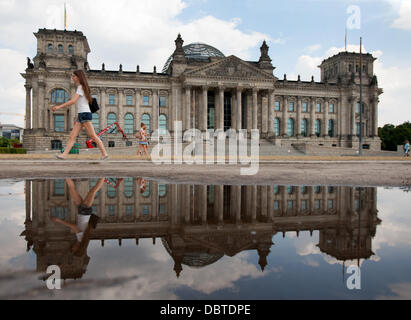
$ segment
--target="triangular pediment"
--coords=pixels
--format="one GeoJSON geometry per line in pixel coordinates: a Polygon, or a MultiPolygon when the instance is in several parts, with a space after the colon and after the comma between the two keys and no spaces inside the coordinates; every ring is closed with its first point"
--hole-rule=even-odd
{"type": "Polygon", "coordinates": [[[248,79],[269,80],[273,80],[274,76],[267,72],[262,70],[248,62],[244,61],[239,58],[232,55],[225,58],[202,66],[186,72],[184,74],[188,77],[222,78],[221,77],[229,78],[248,79]]]}

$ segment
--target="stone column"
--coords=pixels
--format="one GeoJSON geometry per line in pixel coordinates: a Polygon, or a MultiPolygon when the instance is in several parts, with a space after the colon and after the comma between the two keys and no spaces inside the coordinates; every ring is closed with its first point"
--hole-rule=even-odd
{"type": "Polygon", "coordinates": [[[38,86],[37,82],[34,82],[33,85],[33,92],[32,103],[33,101],[32,110],[32,128],[35,129],[39,127],[38,123],[39,117],[39,112],[38,93],[38,86]]]}
{"type": "Polygon", "coordinates": [[[258,98],[257,93],[258,95],[258,90],[257,88],[253,88],[252,95],[252,129],[258,129],[258,98]]]}
{"type": "Polygon", "coordinates": [[[315,107],[316,100],[313,96],[311,99],[310,112],[310,134],[312,137],[315,136],[315,127],[316,115],[315,111],[316,105],[315,107]]]}
{"type": "Polygon", "coordinates": [[[25,129],[31,129],[31,91],[32,87],[30,85],[26,84],[25,86],[26,90],[26,110],[25,129]]]}
{"type": "Polygon", "coordinates": [[[158,99],[159,94],[159,90],[155,89],[154,91],[153,89],[153,112],[152,116],[153,124],[152,132],[153,132],[158,129],[159,110],[159,97],[158,99]]]}
{"type": "Polygon", "coordinates": [[[297,97],[297,118],[296,120],[297,124],[296,129],[297,127],[297,137],[301,137],[301,126],[302,118],[301,120],[302,103],[302,99],[301,97],[297,97]]]}
{"type": "Polygon", "coordinates": [[[215,200],[216,208],[218,210],[216,210],[218,218],[218,224],[221,225],[224,223],[223,214],[224,216],[224,186],[222,185],[217,185],[215,186],[216,194],[215,200]]]}
{"type": "Polygon", "coordinates": [[[141,91],[140,89],[136,89],[136,93],[135,97],[136,101],[135,112],[135,125],[136,131],[139,131],[141,123],[141,91]]]}
{"type": "Polygon", "coordinates": [[[288,111],[288,97],[286,96],[284,96],[283,101],[283,107],[282,128],[282,134],[284,137],[287,136],[287,129],[288,111]]]}
{"type": "Polygon", "coordinates": [[[119,89],[118,92],[119,97],[118,102],[118,123],[122,130],[124,130],[124,91],[123,89],[119,89]]]}
{"type": "Polygon", "coordinates": [[[274,213],[273,203],[274,201],[274,192],[272,184],[271,186],[268,186],[267,205],[268,215],[269,221],[273,221],[274,213]]]}
{"type": "Polygon", "coordinates": [[[202,99],[200,117],[200,130],[205,131],[207,130],[208,126],[208,87],[204,86],[202,88],[202,99]]]}
{"type": "Polygon", "coordinates": [[[39,92],[38,101],[39,99],[38,108],[38,128],[45,128],[45,84],[44,82],[39,82],[38,84],[39,88],[39,92]]]}
{"type": "Polygon", "coordinates": [[[106,92],[106,88],[101,88],[101,92],[100,90],[101,95],[100,112],[100,130],[102,130],[106,128],[107,126],[107,118],[106,101],[107,97],[106,92]]]}
{"type": "Polygon", "coordinates": [[[185,101],[184,106],[183,125],[183,130],[187,130],[187,129],[191,128],[191,88],[190,86],[186,86],[185,89],[185,101]]]}
{"type": "MultiPolygon", "coordinates": [[[[356,133],[356,124],[355,120],[356,112],[356,106],[357,100],[354,96],[351,101],[351,133],[352,137],[355,137],[356,133]]],[[[360,106],[360,110],[361,112],[361,108],[360,106]]]]}
{"type": "Polygon", "coordinates": [[[262,112],[261,119],[261,132],[266,135],[268,130],[267,131],[268,117],[268,99],[267,95],[269,94],[264,94],[262,97],[262,104],[261,108],[262,112]]]}
{"type": "Polygon", "coordinates": [[[328,111],[329,113],[329,100],[327,99],[325,99],[324,108],[324,115],[323,122],[324,120],[323,130],[324,130],[322,135],[325,137],[327,137],[329,136],[328,132],[329,128],[328,124],[329,116],[328,111]]]}
{"type": "Polygon", "coordinates": [[[25,224],[31,222],[31,181],[27,180],[26,179],[25,186],[25,193],[26,211],[26,215],[25,224]]]}
{"type": "Polygon", "coordinates": [[[372,136],[377,137],[378,137],[378,107],[379,99],[377,95],[373,100],[372,102],[373,106],[373,129],[372,136]]]}
{"type": "Polygon", "coordinates": [[[224,129],[224,90],[225,88],[220,86],[218,92],[219,97],[217,105],[218,110],[217,111],[217,129],[224,129]]]}
{"type": "Polygon", "coordinates": [[[233,186],[235,194],[235,212],[236,222],[237,224],[241,224],[241,185],[239,186],[233,186]]]}
{"type": "Polygon", "coordinates": [[[268,136],[273,136],[274,134],[274,111],[275,95],[274,90],[269,90],[268,95],[268,136]]]}
{"type": "MultiPolygon", "coordinates": [[[[237,105],[236,114],[236,130],[240,130],[242,125],[242,88],[238,87],[237,88],[236,92],[237,94],[237,100],[236,107],[237,105]]],[[[240,191],[241,193],[241,188],[240,191]]]]}
{"type": "Polygon", "coordinates": [[[203,225],[207,223],[207,185],[200,185],[199,188],[200,199],[199,200],[200,204],[199,208],[200,210],[199,214],[201,217],[201,221],[203,225]]]}
{"type": "Polygon", "coordinates": [[[259,188],[261,191],[261,216],[266,217],[267,217],[267,211],[268,207],[267,202],[267,193],[268,187],[266,186],[260,186],[259,188]]]}

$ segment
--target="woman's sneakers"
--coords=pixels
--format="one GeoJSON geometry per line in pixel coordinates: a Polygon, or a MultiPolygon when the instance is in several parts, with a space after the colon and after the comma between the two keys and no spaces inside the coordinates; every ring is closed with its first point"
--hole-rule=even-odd
{"type": "Polygon", "coordinates": [[[101,160],[105,160],[109,158],[109,157],[108,153],[107,155],[101,157],[101,160]]]}
{"type": "Polygon", "coordinates": [[[55,157],[59,160],[64,160],[67,158],[65,157],[60,154],[56,154],[55,157]]]}

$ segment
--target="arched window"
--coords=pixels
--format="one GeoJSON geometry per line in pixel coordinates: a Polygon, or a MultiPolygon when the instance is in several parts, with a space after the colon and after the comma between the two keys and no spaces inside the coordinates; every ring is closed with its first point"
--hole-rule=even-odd
{"type": "Polygon", "coordinates": [[[334,137],[334,120],[332,119],[331,118],[328,122],[328,134],[330,137],[334,137]]]}
{"type": "Polygon", "coordinates": [[[99,133],[100,129],[100,122],[99,115],[98,113],[94,113],[92,116],[92,122],[94,129],[96,133],[99,133]]]}
{"type": "Polygon", "coordinates": [[[125,116],[124,121],[124,132],[127,134],[133,134],[134,130],[134,117],[131,113],[127,113],[125,116]]]}
{"type": "Polygon", "coordinates": [[[275,136],[280,136],[280,120],[279,118],[275,118],[274,121],[274,132],[275,136]]]}
{"type": "Polygon", "coordinates": [[[52,90],[51,95],[51,100],[50,98],[51,103],[60,104],[68,101],[68,93],[63,89],[59,89],[61,88],[52,90]]]}
{"type": "Polygon", "coordinates": [[[48,51],[49,53],[53,52],[53,44],[49,43],[51,44],[48,44],[48,51]]]}
{"type": "Polygon", "coordinates": [[[151,118],[149,114],[143,114],[141,120],[141,122],[145,124],[147,128],[147,133],[150,133],[151,128],[150,124],[151,122],[151,118]]]}
{"type": "Polygon", "coordinates": [[[63,53],[63,46],[64,45],[60,44],[58,46],[58,53],[63,53]]]}
{"type": "Polygon", "coordinates": [[[287,193],[289,194],[293,194],[293,186],[287,186],[287,193]]]}
{"type": "Polygon", "coordinates": [[[159,119],[159,134],[165,134],[167,130],[167,119],[165,115],[164,114],[160,114],[159,119]]]}
{"type": "Polygon", "coordinates": [[[124,194],[126,198],[131,198],[133,196],[133,192],[134,184],[133,178],[129,177],[128,178],[124,178],[124,182],[123,180],[124,186],[124,194]]]}
{"type": "Polygon", "coordinates": [[[113,186],[109,185],[107,187],[107,194],[108,198],[115,198],[117,193],[116,189],[113,186]]]}
{"type": "Polygon", "coordinates": [[[317,119],[315,122],[315,133],[318,138],[321,134],[321,120],[317,119]]]}
{"type": "Polygon", "coordinates": [[[74,49],[73,45],[69,45],[68,48],[68,53],[70,54],[74,54],[74,49]]]}
{"type": "MultiPolygon", "coordinates": [[[[109,113],[107,117],[107,126],[109,126],[116,122],[117,120],[116,114],[114,113],[109,113]]],[[[114,125],[109,131],[109,133],[117,133],[117,129],[114,125]]]]}
{"type": "Polygon", "coordinates": [[[302,119],[301,124],[301,135],[305,137],[307,136],[308,130],[307,132],[308,128],[308,120],[306,119],[302,119]]]}
{"type": "Polygon", "coordinates": [[[159,197],[164,197],[166,196],[167,186],[166,184],[159,184],[158,187],[158,191],[159,197]]]}
{"type": "Polygon", "coordinates": [[[293,136],[294,134],[294,119],[290,118],[289,118],[287,122],[287,135],[289,136],[293,136]]]}

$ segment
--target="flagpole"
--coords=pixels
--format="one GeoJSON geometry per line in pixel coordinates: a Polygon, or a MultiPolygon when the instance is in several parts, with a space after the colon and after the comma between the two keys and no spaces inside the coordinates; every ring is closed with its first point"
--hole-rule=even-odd
{"type": "Polygon", "coordinates": [[[67,16],[66,7],[66,3],[64,3],[64,30],[68,29],[67,28],[67,16]]]}
{"type": "Polygon", "coordinates": [[[362,140],[363,130],[362,121],[363,115],[362,96],[362,66],[361,62],[362,50],[362,37],[360,37],[360,53],[359,62],[360,74],[359,72],[360,80],[360,128],[359,147],[359,155],[362,156],[362,140]]]}

